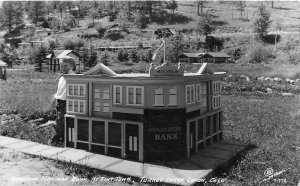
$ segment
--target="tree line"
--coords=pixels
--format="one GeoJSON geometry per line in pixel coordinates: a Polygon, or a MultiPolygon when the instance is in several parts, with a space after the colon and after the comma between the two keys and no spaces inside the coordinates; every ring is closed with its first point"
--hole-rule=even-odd
{"type": "Polygon", "coordinates": [[[164,10],[168,10],[174,13],[178,6],[177,1],[173,0],[171,1],[117,1],[119,2],[111,1],[41,1],[4,1],[2,5],[2,9],[0,12],[0,22],[1,28],[7,27],[10,33],[12,28],[22,23],[24,23],[25,19],[30,19],[37,27],[39,22],[45,21],[49,23],[53,18],[52,16],[58,17],[62,25],[64,19],[70,18],[74,20],[75,24],[78,25],[80,19],[88,16],[94,20],[103,16],[109,16],[112,22],[118,16],[124,20],[138,23],[140,27],[145,27],[149,23],[156,19],[164,10]]]}

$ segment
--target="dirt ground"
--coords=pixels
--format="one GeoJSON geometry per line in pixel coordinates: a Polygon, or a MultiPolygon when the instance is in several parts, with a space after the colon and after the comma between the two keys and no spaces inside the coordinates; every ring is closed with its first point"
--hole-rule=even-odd
{"type": "Polygon", "coordinates": [[[55,163],[50,160],[42,160],[38,158],[34,158],[28,155],[8,149],[0,147],[0,185],[19,186],[19,185],[26,186],[38,186],[43,185],[47,186],[68,185],[105,185],[112,185],[116,186],[125,185],[130,185],[119,182],[115,182],[105,181],[103,177],[95,178],[95,181],[90,182],[86,180],[71,176],[65,175],[63,171],[55,167],[55,163]]]}

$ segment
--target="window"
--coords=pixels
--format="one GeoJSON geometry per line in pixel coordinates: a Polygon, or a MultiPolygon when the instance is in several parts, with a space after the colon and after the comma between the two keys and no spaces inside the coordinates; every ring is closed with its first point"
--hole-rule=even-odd
{"type": "Polygon", "coordinates": [[[161,87],[155,87],[155,101],[154,106],[164,106],[163,97],[163,88],[161,87]]]}
{"type": "Polygon", "coordinates": [[[67,95],[70,96],[74,96],[83,97],[85,96],[85,92],[86,86],[83,84],[68,84],[68,89],[67,87],[68,92],[67,95]]]}
{"type": "Polygon", "coordinates": [[[195,103],[195,85],[186,85],[186,103],[188,104],[195,103]]]}
{"type": "Polygon", "coordinates": [[[109,99],[110,97],[110,93],[108,87],[107,89],[103,89],[103,98],[101,99],[109,99]]]}
{"type": "Polygon", "coordinates": [[[120,123],[110,122],[108,124],[108,145],[119,146],[121,146],[121,125],[120,123]]]}
{"type": "Polygon", "coordinates": [[[96,111],[101,111],[101,106],[100,101],[94,101],[93,104],[93,110],[96,111]]]}
{"type": "Polygon", "coordinates": [[[126,87],[127,89],[127,104],[130,105],[138,105],[142,106],[144,103],[144,87],[132,86],[128,86],[126,87]]]}
{"type": "Polygon", "coordinates": [[[177,106],[177,87],[170,87],[169,90],[169,106],[177,106]]]}
{"type": "Polygon", "coordinates": [[[110,91],[109,87],[95,87],[93,90],[93,102],[92,100],[93,106],[93,112],[109,112],[109,103],[106,102],[109,101],[110,97],[110,91]]]}
{"type": "Polygon", "coordinates": [[[214,96],[213,99],[213,109],[219,108],[221,105],[221,96],[220,95],[218,96],[214,96]]]}
{"type": "Polygon", "coordinates": [[[201,88],[200,84],[196,84],[196,101],[199,102],[201,101],[201,95],[200,97],[201,93],[201,88]]]}
{"type": "Polygon", "coordinates": [[[78,119],[78,140],[83,141],[88,141],[89,131],[89,121],[87,120],[82,119],[78,119]]]}
{"type": "Polygon", "coordinates": [[[122,86],[116,85],[114,85],[113,90],[113,103],[116,104],[122,104],[122,86]]]}
{"type": "Polygon", "coordinates": [[[95,143],[104,144],[105,142],[105,122],[103,121],[92,121],[92,142],[95,143]]]}
{"type": "Polygon", "coordinates": [[[200,94],[201,106],[207,106],[207,82],[201,82],[200,85],[201,91],[200,89],[200,94]]]}
{"type": "Polygon", "coordinates": [[[93,94],[93,98],[100,98],[100,89],[96,88],[95,87],[93,94]]]}
{"type": "Polygon", "coordinates": [[[103,105],[103,112],[109,112],[109,108],[110,106],[109,102],[105,102],[103,105]]]}
{"type": "Polygon", "coordinates": [[[221,83],[219,82],[213,82],[213,93],[217,93],[221,92],[221,83]]]}
{"type": "Polygon", "coordinates": [[[85,114],[85,108],[86,108],[85,104],[85,100],[79,100],[69,99],[68,102],[67,107],[67,111],[70,112],[76,113],[85,114]]]}

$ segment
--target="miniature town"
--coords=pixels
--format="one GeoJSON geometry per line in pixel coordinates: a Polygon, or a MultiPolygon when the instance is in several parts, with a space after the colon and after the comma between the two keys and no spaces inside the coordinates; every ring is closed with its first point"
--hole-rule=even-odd
{"type": "Polygon", "coordinates": [[[0,1],[0,161],[3,168],[0,172],[0,180],[9,185],[100,185],[104,184],[117,185],[171,184],[176,185],[299,185],[300,147],[300,98],[300,82],[299,47],[300,42],[298,2],[206,1],[44,1],[0,1]]]}

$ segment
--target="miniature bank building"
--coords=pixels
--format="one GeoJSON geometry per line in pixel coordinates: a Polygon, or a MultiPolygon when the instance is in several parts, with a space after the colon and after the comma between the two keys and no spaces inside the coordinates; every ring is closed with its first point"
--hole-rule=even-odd
{"type": "Polygon", "coordinates": [[[175,160],[187,158],[209,145],[222,139],[222,115],[220,94],[221,90],[220,82],[224,73],[213,72],[203,64],[197,73],[186,73],[180,64],[165,63],[155,67],[152,63],[148,73],[142,74],[117,74],[102,64],[99,64],[84,74],[65,75],[67,86],[67,113],[65,117],[65,143],[67,147],[82,149],[100,154],[137,161],[156,161],[175,160]]]}

